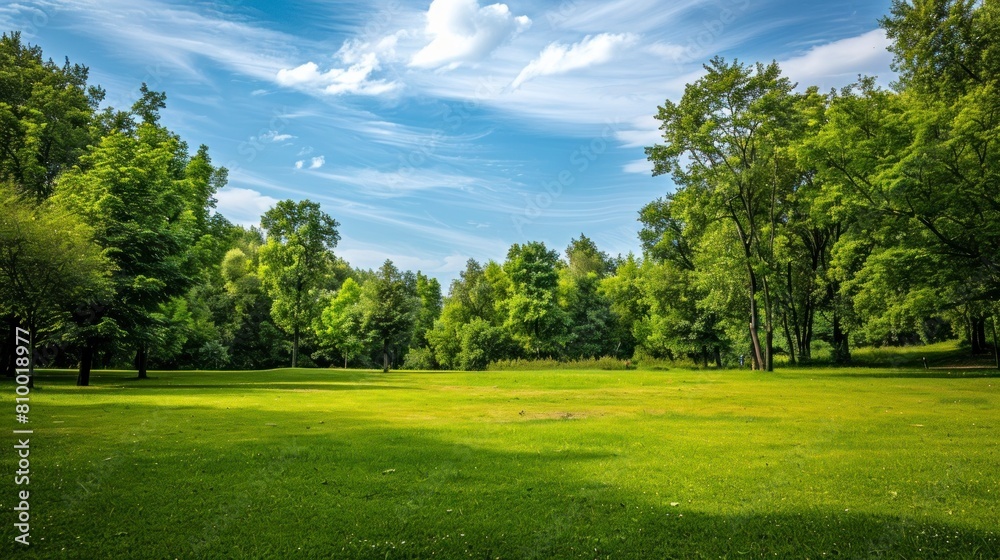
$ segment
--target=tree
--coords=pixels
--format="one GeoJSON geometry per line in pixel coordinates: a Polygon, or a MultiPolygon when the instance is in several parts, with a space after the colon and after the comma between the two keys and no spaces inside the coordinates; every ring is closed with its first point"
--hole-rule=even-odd
{"type": "Polygon", "coordinates": [[[267,242],[260,250],[260,277],[273,302],[271,313],[277,326],[292,336],[292,367],[296,367],[301,336],[307,333],[321,310],[318,304],[318,291],[332,267],[332,251],[339,241],[338,222],[321,211],[319,204],[306,200],[297,203],[291,200],[284,200],[266,212],[261,219],[261,225],[267,236],[267,242]]]}
{"type": "Polygon", "coordinates": [[[69,322],[72,310],[81,304],[104,299],[107,295],[112,266],[104,251],[93,240],[93,230],[71,213],[50,203],[37,206],[24,200],[8,187],[0,186],[0,199],[5,210],[0,219],[0,308],[10,311],[25,324],[31,334],[29,351],[34,355],[36,346],[56,330],[69,322]]]}
{"type": "Polygon", "coordinates": [[[895,0],[890,15],[881,20],[895,54],[894,67],[899,73],[902,92],[897,99],[901,108],[899,126],[908,133],[909,141],[884,164],[875,207],[910,231],[907,242],[929,249],[938,270],[933,281],[950,289],[936,295],[939,310],[978,309],[971,318],[973,352],[984,346],[987,311],[1000,299],[1000,193],[995,185],[1000,168],[1000,150],[995,139],[1000,131],[1000,91],[996,77],[1000,68],[1000,7],[997,3],[968,0],[919,0],[907,3],[895,0]]]}
{"type": "Polygon", "coordinates": [[[71,65],[67,59],[63,66],[58,66],[52,60],[44,61],[41,47],[22,44],[19,31],[0,36],[0,182],[14,185],[17,191],[37,203],[49,196],[60,173],[74,165],[93,139],[90,127],[97,106],[104,99],[104,91],[98,87],[87,87],[89,69],[78,64],[71,65]]]}
{"type": "Polygon", "coordinates": [[[752,357],[756,368],[771,370],[773,366],[772,340],[775,323],[774,278],[774,243],[783,218],[785,199],[792,186],[789,157],[781,152],[788,142],[786,131],[792,127],[794,97],[791,82],[782,76],[777,64],[749,66],[715,57],[705,67],[707,74],[687,87],[679,104],[668,101],[660,107],[658,115],[665,143],[646,148],[646,153],[654,164],[654,175],[670,173],[680,189],[689,191],[704,199],[703,205],[711,220],[725,220],[742,249],[742,263],[749,292],[749,332],[753,350],[752,357]],[[762,345],[758,330],[763,330],[766,338],[762,345]],[[760,322],[760,304],[763,308],[764,322],[760,322]]]}
{"type": "MultiPolygon", "coordinates": [[[[145,376],[147,350],[155,323],[153,314],[161,304],[183,293],[191,284],[188,248],[193,241],[195,220],[190,207],[186,204],[182,189],[185,148],[178,138],[165,129],[148,124],[141,124],[132,135],[113,131],[80,160],[80,164],[64,174],[57,184],[53,199],[84,219],[94,229],[96,242],[106,250],[114,266],[112,281],[114,297],[103,315],[112,321],[136,348],[136,362],[140,378],[145,376]]],[[[97,338],[85,341],[80,367],[80,382],[86,382],[97,338]]]]}
{"type": "Polygon", "coordinates": [[[368,342],[368,334],[363,329],[362,288],[353,278],[346,278],[337,294],[323,310],[315,327],[317,337],[320,345],[334,348],[344,358],[344,368],[346,369],[350,360],[360,355],[368,342]]]}
{"type": "Polygon", "coordinates": [[[390,367],[389,356],[389,347],[398,339],[406,339],[414,326],[416,302],[407,289],[403,276],[390,260],[386,260],[373,278],[364,284],[361,297],[362,315],[362,331],[371,334],[372,339],[380,344],[383,358],[383,372],[387,373],[390,367]]]}
{"type": "Polygon", "coordinates": [[[509,250],[502,270],[509,280],[506,299],[502,303],[506,326],[528,355],[539,357],[544,353],[557,354],[566,340],[564,326],[565,314],[558,305],[557,297],[559,256],[555,251],[548,250],[542,242],[530,242],[523,245],[514,243],[509,250]]]}
{"type": "Polygon", "coordinates": [[[416,277],[416,284],[415,289],[416,295],[419,300],[419,308],[415,319],[414,336],[411,342],[411,348],[423,348],[428,345],[427,334],[433,328],[435,320],[441,315],[443,304],[440,282],[435,278],[429,278],[418,271],[416,277]]]}
{"type": "Polygon", "coordinates": [[[613,328],[614,317],[611,311],[611,302],[599,290],[600,282],[613,271],[613,264],[607,254],[599,250],[593,241],[581,234],[579,238],[572,240],[566,250],[567,266],[559,270],[559,283],[558,290],[560,306],[568,316],[569,326],[563,354],[570,358],[596,357],[613,354],[618,348],[616,341],[609,333],[613,328]]]}

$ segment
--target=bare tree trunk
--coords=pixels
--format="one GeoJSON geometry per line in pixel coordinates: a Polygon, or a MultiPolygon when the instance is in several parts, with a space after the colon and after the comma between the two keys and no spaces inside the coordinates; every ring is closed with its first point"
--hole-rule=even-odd
{"type": "Polygon", "coordinates": [[[998,347],[997,338],[997,334],[996,317],[994,314],[992,317],[992,323],[993,345],[995,361],[997,369],[1000,369],[1000,347],[998,347]]]}
{"type": "Polygon", "coordinates": [[[4,329],[4,333],[2,347],[2,352],[0,352],[0,367],[3,367],[5,377],[13,378],[16,377],[16,356],[15,352],[16,340],[15,329],[17,325],[15,315],[5,315],[2,321],[4,329]]]}
{"type": "Polygon", "coordinates": [[[388,373],[389,369],[388,346],[388,340],[383,341],[383,373],[388,373]]]}
{"type": "Polygon", "coordinates": [[[755,366],[754,369],[762,369],[764,364],[760,340],[758,335],[759,319],[759,313],[756,300],[757,290],[757,279],[750,263],[747,263],[750,277],[750,333],[752,345],[752,360],[755,366]]]}
{"type": "Polygon", "coordinates": [[[796,364],[795,351],[795,341],[793,341],[789,330],[787,315],[786,313],[782,313],[782,320],[784,331],[785,337],[788,345],[790,358],[790,362],[793,366],[796,364]]]}
{"type": "Polygon", "coordinates": [[[140,343],[136,351],[135,364],[138,371],[138,379],[147,379],[148,377],[147,371],[148,351],[145,343],[140,343]]]}
{"type": "Polygon", "coordinates": [[[834,363],[841,364],[849,363],[851,359],[849,347],[849,342],[847,334],[843,331],[839,314],[835,310],[833,320],[833,359],[834,363]]]}
{"type": "Polygon", "coordinates": [[[92,369],[94,349],[91,341],[87,340],[84,344],[81,354],[78,376],[77,382],[77,386],[89,386],[90,375],[92,369]]]}
{"type": "Polygon", "coordinates": [[[296,369],[297,365],[297,361],[299,342],[299,331],[297,325],[294,329],[293,336],[292,361],[291,367],[296,369]]]}

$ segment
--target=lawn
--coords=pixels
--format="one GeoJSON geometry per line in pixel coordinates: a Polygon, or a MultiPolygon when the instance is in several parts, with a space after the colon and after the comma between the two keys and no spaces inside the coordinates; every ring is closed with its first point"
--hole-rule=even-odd
{"type": "MultiPolygon", "coordinates": [[[[284,370],[249,372],[151,372],[152,380],[135,380],[133,372],[96,372],[91,387],[76,388],[71,371],[40,374],[31,402],[31,549],[13,544],[15,454],[7,443],[0,459],[3,557],[44,558],[614,558],[1000,558],[1000,378],[982,370],[784,369],[777,372],[670,370],[665,371],[373,372],[334,370],[284,370]]],[[[3,383],[4,399],[13,410],[13,385],[3,383]]]]}

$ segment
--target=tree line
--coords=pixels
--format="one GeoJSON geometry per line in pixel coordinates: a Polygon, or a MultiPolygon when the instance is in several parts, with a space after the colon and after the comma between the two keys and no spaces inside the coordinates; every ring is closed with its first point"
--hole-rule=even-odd
{"type": "Polygon", "coordinates": [[[159,121],[167,96],[142,86],[139,100],[129,109],[101,108],[105,91],[89,84],[87,67],[55,63],[13,32],[0,38],[0,272],[0,307],[7,335],[0,353],[7,375],[13,374],[13,325],[30,327],[38,364],[79,368],[79,384],[86,385],[93,367],[172,368],[254,369],[287,366],[393,367],[482,369],[498,359],[680,359],[724,366],[748,361],[753,369],[772,370],[778,354],[790,363],[809,362],[821,351],[834,362],[847,363],[854,345],[908,344],[961,337],[975,354],[987,352],[1000,292],[1000,192],[997,169],[1000,105],[997,84],[1000,7],[969,0],[896,1],[881,23],[891,41],[898,81],[886,89],[869,76],[834,92],[793,85],[776,64],[746,64],[714,57],[679,99],[658,108],[663,141],[646,149],[654,175],[669,174],[678,188],[639,210],[641,254],[611,257],[582,233],[560,253],[540,242],[514,243],[503,262],[470,260],[445,295],[437,279],[385,264],[377,270],[359,270],[335,255],[340,225],[314,202],[283,200],[262,216],[259,228],[236,226],[214,211],[214,195],[226,182],[226,170],[213,164],[206,145],[193,150],[159,121]]]}

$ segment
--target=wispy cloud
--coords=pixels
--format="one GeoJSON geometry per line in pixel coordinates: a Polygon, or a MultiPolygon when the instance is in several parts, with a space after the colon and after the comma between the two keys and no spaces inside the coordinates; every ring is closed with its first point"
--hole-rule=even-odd
{"type": "Polygon", "coordinates": [[[311,162],[309,168],[310,169],[318,169],[324,166],[325,162],[325,156],[320,156],[311,158],[311,162]]]}
{"type": "Polygon", "coordinates": [[[883,30],[877,29],[858,36],[844,39],[812,47],[804,54],[779,62],[784,74],[799,82],[800,87],[815,85],[825,88],[842,86],[853,81],[859,74],[878,75],[882,78],[892,78],[888,68],[892,60],[892,55],[887,49],[890,43],[883,30]]]}
{"type": "Polygon", "coordinates": [[[567,45],[554,42],[550,44],[518,74],[511,85],[512,90],[520,87],[523,83],[536,77],[565,73],[610,61],[619,50],[635,43],[639,39],[636,35],[628,33],[618,34],[603,33],[595,36],[588,36],[578,43],[567,45]]]}

